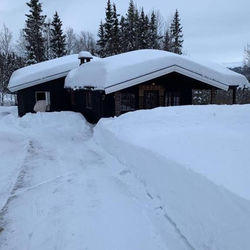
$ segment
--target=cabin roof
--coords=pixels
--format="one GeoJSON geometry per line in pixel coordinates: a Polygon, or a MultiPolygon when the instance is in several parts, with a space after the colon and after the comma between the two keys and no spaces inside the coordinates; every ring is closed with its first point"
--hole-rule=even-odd
{"type": "Polygon", "coordinates": [[[69,72],[64,83],[66,88],[77,88],[92,87],[96,89],[103,89],[107,94],[124,89],[161,76],[174,72],[179,73],[221,89],[228,90],[231,86],[249,87],[250,85],[245,76],[232,71],[221,65],[215,63],[198,61],[185,56],[164,51],[147,49],[148,50],[141,50],[133,51],[105,58],[84,64],[69,72]]]}
{"type": "Polygon", "coordinates": [[[15,71],[12,75],[10,79],[8,87],[11,92],[15,91],[36,85],[63,77],[67,75],[69,71],[79,66],[78,54],[75,54],[66,56],[54,59],[31,65],[21,68],[15,71]]]}

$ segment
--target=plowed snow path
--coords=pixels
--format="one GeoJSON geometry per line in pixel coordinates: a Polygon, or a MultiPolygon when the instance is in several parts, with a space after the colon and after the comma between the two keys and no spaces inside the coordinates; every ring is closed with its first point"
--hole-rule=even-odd
{"type": "Polygon", "coordinates": [[[10,249],[23,250],[34,249],[39,250],[62,249],[126,250],[136,250],[173,249],[188,250],[192,249],[166,217],[162,210],[159,199],[150,195],[150,191],[123,165],[114,158],[106,153],[93,142],[91,128],[80,116],[72,113],[66,114],[51,114],[29,115],[15,122],[9,123],[13,128],[13,134],[18,131],[20,137],[21,133],[25,141],[29,140],[26,154],[21,166],[18,170],[16,182],[0,215],[0,226],[4,229],[0,234],[0,249],[6,250],[10,249]],[[63,123],[72,119],[71,126],[63,123]]]}

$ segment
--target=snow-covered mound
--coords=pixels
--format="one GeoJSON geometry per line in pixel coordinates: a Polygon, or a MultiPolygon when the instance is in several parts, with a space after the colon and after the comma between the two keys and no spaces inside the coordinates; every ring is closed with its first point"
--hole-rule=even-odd
{"type": "Polygon", "coordinates": [[[223,105],[206,105],[204,106],[186,106],[158,108],[151,110],[145,110],[124,114],[118,118],[110,119],[103,119],[100,124],[111,131],[113,135],[126,142],[134,144],[147,149],[195,171],[205,176],[218,185],[222,185],[230,190],[243,197],[250,200],[250,128],[250,105],[235,105],[231,106],[223,105]]]}
{"type": "Polygon", "coordinates": [[[198,80],[202,81],[216,87],[227,90],[229,86],[233,86],[250,87],[248,81],[244,76],[234,72],[220,65],[214,63],[197,61],[185,56],[159,50],[148,50],[141,50],[133,51],[109,57],[88,63],[82,65],[76,69],[72,70],[67,76],[65,82],[65,87],[71,88],[86,87],[91,86],[98,89],[105,89],[105,93],[111,93],[161,76],[173,72],[177,72],[198,80]]]}
{"type": "Polygon", "coordinates": [[[137,175],[143,183],[154,200],[156,196],[162,201],[159,209],[163,210],[166,216],[173,224],[191,249],[230,250],[250,249],[250,202],[237,195],[250,199],[250,183],[249,156],[248,151],[250,144],[250,119],[248,115],[250,111],[250,105],[243,106],[197,106],[165,108],[159,108],[152,110],[128,113],[117,118],[103,119],[98,123],[95,129],[95,140],[137,175]]]}
{"type": "Polygon", "coordinates": [[[53,80],[67,75],[69,71],[77,67],[78,67],[79,63],[78,54],[73,54],[75,55],[70,55],[46,61],[32,65],[24,67],[15,71],[12,75],[10,79],[8,87],[10,91],[14,92],[20,89],[33,86],[44,82],[53,80]]]}

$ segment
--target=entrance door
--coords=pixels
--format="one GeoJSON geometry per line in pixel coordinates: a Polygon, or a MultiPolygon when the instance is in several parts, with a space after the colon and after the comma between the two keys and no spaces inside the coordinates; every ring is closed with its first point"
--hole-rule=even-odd
{"type": "Polygon", "coordinates": [[[151,109],[159,106],[159,91],[157,90],[145,90],[144,93],[144,108],[147,109],[151,109]]]}

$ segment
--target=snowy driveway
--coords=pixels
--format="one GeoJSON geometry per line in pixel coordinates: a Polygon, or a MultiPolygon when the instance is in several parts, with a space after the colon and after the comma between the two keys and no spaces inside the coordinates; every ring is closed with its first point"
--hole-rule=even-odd
{"type": "MultiPolygon", "coordinates": [[[[0,136],[4,136],[8,129],[10,140],[8,145],[9,151],[1,144],[1,153],[15,159],[13,168],[15,180],[14,185],[5,180],[10,192],[5,204],[1,211],[0,218],[0,226],[4,229],[0,234],[0,248],[5,250],[12,249],[24,250],[33,249],[75,249],[105,249],[109,250],[114,249],[136,249],[168,249],[163,239],[160,238],[157,227],[157,221],[165,220],[162,214],[156,209],[157,205],[147,193],[143,184],[136,179],[133,174],[115,159],[108,155],[91,140],[92,133],[91,128],[80,115],[72,113],[57,113],[50,114],[27,115],[20,120],[12,114],[0,117],[0,136]]],[[[167,221],[163,223],[162,228],[169,227],[168,231],[174,235],[170,236],[173,245],[178,245],[178,249],[189,249],[186,244],[179,240],[179,235],[174,233],[167,221]]],[[[8,162],[2,157],[1,162],[1,169],[8,169],[8,162]]],[[[6,191],[4,196],[1,192],[2,199],[6,198],[6,191]]]]}

